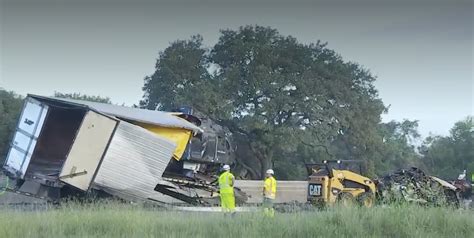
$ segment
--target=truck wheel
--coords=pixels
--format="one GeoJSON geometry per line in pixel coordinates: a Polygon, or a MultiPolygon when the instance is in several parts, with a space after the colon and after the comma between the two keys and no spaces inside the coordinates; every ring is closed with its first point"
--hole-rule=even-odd
{"type": "Polygon", "coordinates": [[[354,198],[352,194],[350,193],[344,192],[342,192],[338,194],[336,201],[338,204],[343,206],[346,207],[352,206],[354,203],[354,198]]]}
{"type": "Polygon", "coordinates": [[[373,193],[369,192],[365,192],[361,194],[357,197],[358,204],[364,207],[365,207],[369,208],[373,206],[375,202],[375,197],[373,193]]]}
{"type": "Polygon", "coordinates": [[[446,205],[450,206],[457,209],[458,208],[460,207],[460,200],[459,200],[457,195],[456,192],[445,188],[444,193],[446,197],[446,205]]]}

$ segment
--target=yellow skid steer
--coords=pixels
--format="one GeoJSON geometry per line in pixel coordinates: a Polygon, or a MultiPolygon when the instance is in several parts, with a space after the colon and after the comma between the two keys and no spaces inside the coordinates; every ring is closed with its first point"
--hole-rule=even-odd
{"type": "Polygon", "coordinates": [[[338,203],[347,206],[354,204],[358,204],[367,207],[372,207],[375,202],[376,186],[371,179],[361,175],[361,161],[351,160],[325,160],[321,163],[313,164],[306,164],[309,176],[308,177],[308,202],[315,205],[320,206],[332,205],[338,203]],[[355,173],[355,166],[359,171],[355,173]]]}

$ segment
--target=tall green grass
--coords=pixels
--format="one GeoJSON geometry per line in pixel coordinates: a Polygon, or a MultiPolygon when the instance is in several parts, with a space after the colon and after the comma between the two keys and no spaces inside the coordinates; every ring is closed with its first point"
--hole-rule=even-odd
{"type": "Polygon", "coordinates": [[[29,211],[22,209],[0,209],[0,237],[124,237],[451,237],[474,237],[474,211],[456,210],[444,208],[427,208],[412,206],[380,207],[370,209],[360,208],[331,208],[320,211],[309,212],[279,213],[273,218],[265,218],[262,213],[239,213],[232,217],[216,213],[182,212],[160,210],[138,206],[119,204],[96,204],[88,206],[73,205],[57,208],[29,211]]]}

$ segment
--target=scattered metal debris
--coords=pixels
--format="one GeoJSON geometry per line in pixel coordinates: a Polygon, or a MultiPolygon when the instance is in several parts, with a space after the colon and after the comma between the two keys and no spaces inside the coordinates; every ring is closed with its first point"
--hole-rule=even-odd
{"type": "Polygon", "coordinates": [[[446,206],[446,205],[458,207],[459,203],[458,190],[452,185],[445,181],[435,177],[427,175],[420,169],[413,167],[412,168],[400,170],[385,176],[381,179],[377,180],[378,200],[383,203],[406,202],[412,202],[420,204],[439,206],[446,206]]]}

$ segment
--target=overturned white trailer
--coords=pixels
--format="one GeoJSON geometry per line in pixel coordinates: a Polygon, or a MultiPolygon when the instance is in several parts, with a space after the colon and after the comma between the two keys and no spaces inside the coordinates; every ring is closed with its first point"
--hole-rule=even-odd
{"type": "Polygon", "coordinates": [[[135,124],[142,123],[170,128],[181,128],[197,134],[201,129],[194,124],[168,113],[83,101],[28,95],[25,102],[11,146],[3,167],[4,172],[11,178],[17,181],[15,190],[25,194],[52,200],[56,200],[67,194],[82,194],[100,191],[129,200],[146,199],[160,200],[164,196],[154,190],[157,184],[168,184],[161,177],[176,150],[177,142],[151,132],[135,124]]]}

